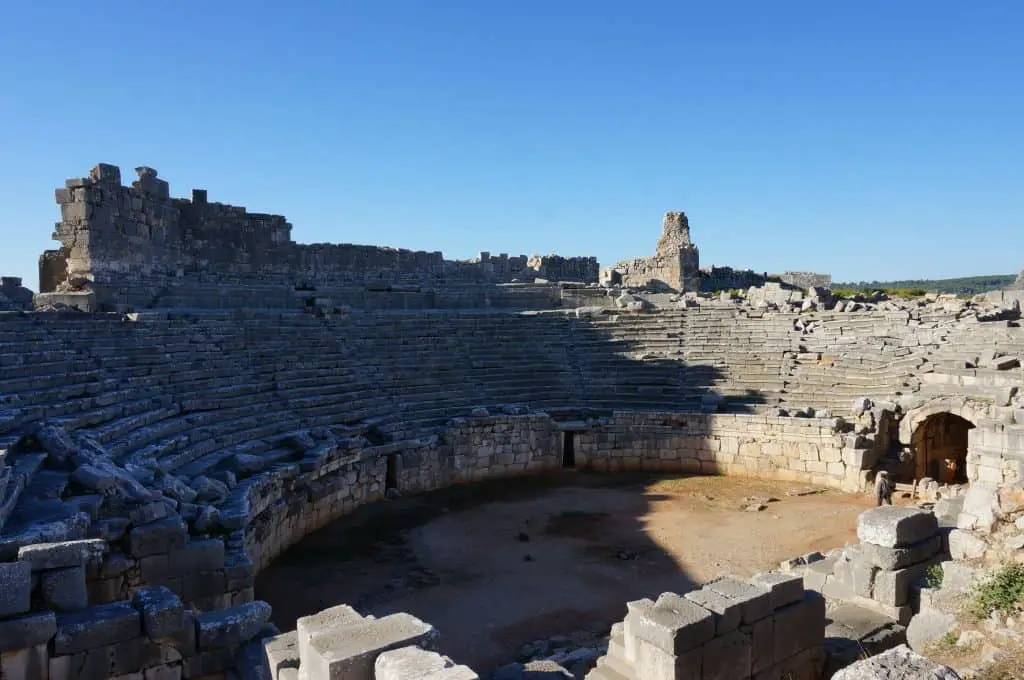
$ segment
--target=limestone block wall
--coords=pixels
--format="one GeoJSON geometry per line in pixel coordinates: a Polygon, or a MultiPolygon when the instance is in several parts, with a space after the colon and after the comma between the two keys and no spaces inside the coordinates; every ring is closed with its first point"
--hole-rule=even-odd
{"type": "Polygon", "coordinates": [[[800,482],[849,490],[859,490],[864,487],[866,471],[873,466],[874,449],[869,439],[845,432],[841,420],[777,417],[763,415],[672,413],[618,413],[577,434],[577,460],[588,468],[602,471],[643,470],[735,475],[800,482]]]}

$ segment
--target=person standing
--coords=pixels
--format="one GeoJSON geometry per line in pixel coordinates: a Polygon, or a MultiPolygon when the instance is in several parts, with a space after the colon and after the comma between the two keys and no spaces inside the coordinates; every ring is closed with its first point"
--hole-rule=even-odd
{"type": "Polygon", "coordinates": [[[892,506],[892,497],[894,485],[890,482],[887,471],[881,471],[877,474],[875,482],[877,506],[881,506],[883,502],[892,506]]]}

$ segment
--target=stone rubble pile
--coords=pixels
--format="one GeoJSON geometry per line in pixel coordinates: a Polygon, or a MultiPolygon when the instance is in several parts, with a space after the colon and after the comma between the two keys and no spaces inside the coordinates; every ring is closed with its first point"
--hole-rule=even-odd
{"type": "Polygon", "coordinates": [[[952,669],[920,656],[905,646],[899,646],[875,656],[857,662],[833,675],[831,680],[960,680],[960,676],[952,669]]]}

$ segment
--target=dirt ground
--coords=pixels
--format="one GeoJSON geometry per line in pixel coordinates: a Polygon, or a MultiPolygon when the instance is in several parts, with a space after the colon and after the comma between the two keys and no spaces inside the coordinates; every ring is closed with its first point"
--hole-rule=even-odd
{"type": "Polygon", "coordinates": [[[520,647],[532,641],[587,631],[601,633],[626,614],[625,602],[667,591],[684,592],[723,572],[744,576],[777,566],[781,560],[816,550],[824,551],[856,541],[856,515],[872,505],[871,497],[833,492],[793,495],[807,486],[725,477],[634,476],[567,472],[561,475],[465,485],[426,495],[373,504],[303,539],[258,576],[255,595],[273,605],[273,620],[281,630],[293,630],[297,618],[343,602],[377,616],[399,611],[409,612],[434,625],[441,633],[441,651],[481,672],[518,659],[520,647]],[[766,507],[758,512],[743,509],[752,497],[766,507]]]}

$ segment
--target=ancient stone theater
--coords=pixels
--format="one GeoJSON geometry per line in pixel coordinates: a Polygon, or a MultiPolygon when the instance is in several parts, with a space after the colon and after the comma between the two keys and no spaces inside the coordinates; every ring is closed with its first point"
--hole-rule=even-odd
{"type": "MultiPolygon", "coordinates": [[[[342,603],[298,620],[295,632],[277,630],[270,605],[254,598],[254,577],[299,539],[361,507],[466,483],[574,469],[610,474],[637,471],[759,478],[871,494],[877,473],[929,492],[1024,479],[1021,289],[963,299],[952,296],[836,298],[826,276],[805,272],[763,273],[702,267],[684,213],[667,212],[654,254],[600,269],[596,258],[495,254],[450,261],[443,254],[364,245],[296,243],[287,218],[211,201],[204,189],[176,199],[154,169],[142,166],[128,186],[115,166],[101,164],[55,191],[61,218],[39,263],[39,293],[33,297],[16,278],[3,279],[0,331],[0,678],[176,680],[180,678],[366,679],[478,677],[478,671],[438,653],[438,633],[429,623],[401,611],[375,618],[342,603]]],[[[798,569],[711,580],[696,590],[626,603],[590,678],[821,678],[824,671],[825,582],[845,584],[837,561],[817,585],[798,569]]],[[[885,516],[861,528],[860,539],[883,551],[924,544],[943,550],[933,515],[885,516]]],[[[897,562],[870,571],[875,587],[855,594],[900,626],[914,613],[897,562]]]]}

